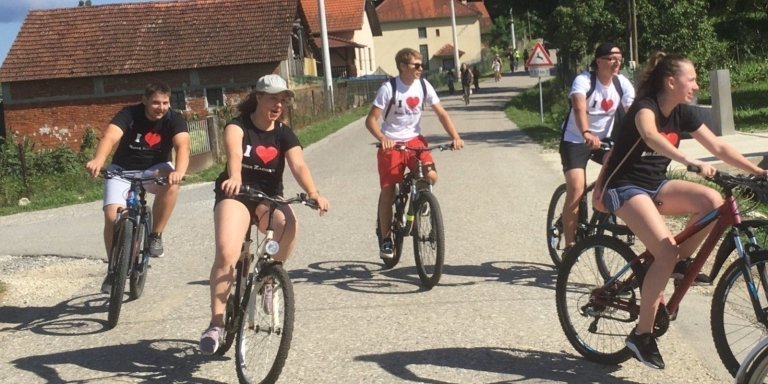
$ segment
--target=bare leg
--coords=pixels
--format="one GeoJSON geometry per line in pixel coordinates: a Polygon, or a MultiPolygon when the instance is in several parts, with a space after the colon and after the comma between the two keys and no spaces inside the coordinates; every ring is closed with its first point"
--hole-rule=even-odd
{"type": "Polygon", "coordinates": [[[574,168],[565,172],[566,192],[562,215],[563,225],[563,233],[566,247],[571,246],[575,243],[575,237],[578,218],[578,214],[579,202],[585,190],[585,170],[581,168],[574,168]]]}
{"type": "Polygon", "coordinates": [[[395,186],[389,186],[385,187],[382,187],[379,198],[378,210],[379,214],[379,220],[382,238],[386,238],[390,236],[390,230],[392,223],[392,215],[393,217],[392,207],[395,197],[395,186]]]}
{"type": "Polygon", "coordinates": [[[210,272],[211,316],[211,325],[223,327],[227,300],[234,278],[234,267],[240,255],[244,238],[250,223],[250,215],[246,206],[236,200],[226,199],[216,204],[214,212],[216,251],[215,259],[210,272]]]}

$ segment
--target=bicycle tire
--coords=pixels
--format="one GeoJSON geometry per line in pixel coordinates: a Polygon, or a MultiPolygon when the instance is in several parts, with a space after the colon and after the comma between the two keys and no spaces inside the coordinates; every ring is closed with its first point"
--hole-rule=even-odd
{"type": "Polygon", "coordinates": [[[763,384],[768,378],[768,344],[763,343],[760,348],[751,359],[742,361],[743,366],[739,370],[739,374],[736,378],[736,384],[763,384]]]}
{"type": "MultiPolygon", "coordinates": [[[[559,321],[564,332],[571,345],[586,359],[600,364],[617,365],[633,357],[632,352],[625,346],[625,339],[634,326],[636,316],[610,307],[601,306],[592,301],[594,288],[605,285],[605,278],[598,268],[593,252],[599,248],[605,261],[610,257],[610,265],[616,265],[612,270],[615,274],[625,265],[635,259],[636,255],[626,244],[612,237],[603,235],[595,235],[578,242],[564,260],[559,270],[556,287],[556,304],[559,321]]],[[[638,279],[643,276],[642,267],[638,265],[632,265],[619,280],[626,283],[623,289],[612,293],[610,297],[614,297],[620,293],[630,302],[638,303],[640,286],[638,279]]]]}
{"type": "Polygon", "coordinates": [[[444,260],[445,237],[443,221],[438,201],[435,195],[428,191],[421,192],[415,205],[413,243],[416,268],[418,274],[424,288],[429,289],[437,285],[442,275],[444,260]]]}
{"type": "MultiPolygon", "coordinates": [[[[400,186],[396,184],[395,193],[395,203],[393,203],[393,212],[394,216],[390,232],[393,243],[393,258],[380,258],[385,265],[385,269],[391,269],[399,263],[402,254],[403,242],[406,235],[404,227],[405,223],[400,222],[396,218],[402,215],[398,212],[404,212],[405,208],[405,201],[403,201],[401,206],[398,207],[398,197],[400,193],[400,186]]],[[[381,234],[379,216],[378,210],[377,209],[376,224],[376,231],[378,242],[378,244],[381,244],[381,234]]]]}
{"type": "Polygon", "coordinates": [[[129,266],[134,228],[134,223],[129,220],[121,220],[117,227],[117,237],[113,246],[113,250],[111,259],[115,261],[113,273],[113,277],[108,307],[108,329],[112,329],[117,325],[121,311],[125,287],[129,266]]]}
{"type": "MultiPolygon", "coordinates": [[[[728,267],[718,283],[713,295],[711,313],[711,328],[715,346],[721,360],[728,371],[733,375],[737,373],[741,361],[749,352],[765,335],[768,329],[756,319],[755,308],[745,282],[742,268],[744,263],[739,259],[728,267]],[[734,290],[737,285],[747,289],[734,290]]],[[[752,255],[749,270],[755,283],[755,288],[760,302],[756,303],[757,307],[763,309],[768,307],[768,257],[764,255],[752,255]]]]}
{"type": "Polygon", "coordinates": [[[237,331],[236,362],[238,378],[241,383],[274,383],[279,377],[287,359],[290,348],[293,332],[295,308],[293,287],[288,275],[281,264],[275,263],[265,267],[261,281],[257,284],[249,284],[243,299],[244,316],[237,331]],[[272,301],[264,299],[265,286],[272,286],[272,301]]]}
{"type": "Polygon", "coordinates": [[[143,223],[140,228],[140,232],[138,240],[136,244],[141,244],[140,251],[138,247],[133,251],[131,260],[136,260],[133,264],[134,266],[131,271],[129,284],[130,292],[130,299],[133,300],[140,298],[143,293],[144,288],[149,270],[149,259],[148,255],[149,249],[149,238],[148,234],[151,227],[151,217],[148,222],[143,223]]]}
{"type": "Polygon", "coordinates": [[[242,272],[243,264],[242,259],[236,263],[235,272],[235,279],[230,290],[227,300],[226,305],[223,330],[224,334],[222,342],[214,354],[222,356],[230,349],[234,342],[240,323],[241,314],[238,309],[238,299],[240,296],[240,291],[246,287],[243,285],[242,272]]]}
{"type": "Polygon", "coordinates": [[[546,227],[547,246],[550,257],[556,268],[559,268],[562,263],[562,253],[565,247],[563,229],[562,215],[566,190],[566,184],[562,184],[555,189],[548,207],[546,222],[547,228],[546,227]]]}

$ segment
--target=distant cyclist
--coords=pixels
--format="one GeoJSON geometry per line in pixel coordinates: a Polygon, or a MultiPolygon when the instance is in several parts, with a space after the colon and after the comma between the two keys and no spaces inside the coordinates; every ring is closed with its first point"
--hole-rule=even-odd
{"type": "MultiPolygon", "coordinates": [[[[126,107],[115,115],[103,133],[95,152],[94,158],[86,163],[86,167],[92,176],[97,177],[114,146],[118,145],[107,171],[129,170],[143,171],[145,175],[164,175],[169,177],[169,184],[163,187],[147,182],[146,189],[156,195],[153,205],[153,228],[150,237],[150,255],[154,257],[163,257],[164,251],[161,236],[175,206],[179,190],[179,185],[187,170],[190,154],[190,138],[186,121],[180,114],[172,110],[170,106],[171,89],[168,85],[161,83],[153,83],[146,87],[141,103],[126,107]],[[171,162],[173,149],[177,155],[175,167],[171,162]]],[[[103,202],[104,222],[103,236],[108,258],[112,247],[113,229],[118,210],[125,207],[125,197],[131,182],[118,177],[105,180],[103,202]]],[[[111,278],[107,276],[102,284],[102,291],[109,294],[111,278]]]]}
{"type": "MultiPolygon", "coordinates": [[[[383,84],[378,91],[366,120],[366,127],[381,144],[377,157],[381,191],[378,202],[381,233],[380,258],[392,258],[394,254],[390,230],[393,215],[392,208],[395,196],[395,185],[403,180],[406,161],[411,169],[415,167],[416,159],[409,159],[410,153],[394,150],[395,143],[402,143],[412,147],[425,147],[429,144],[421,134],[421,118],[424,107],[430,105],[447,133],[451,138],[455,149],[462,149],[463,142],[447,112],[440,103],[439,98],[431,84],[422,78],[423,68],[422,55],[414,49],[404,48],[397,53],[395,57],[399,73],[396,78],[383,84]]],[[[425,174],[434,182],[438,179],[434,163],[428,151],[421,154],[426,170],[425,174]]]]}

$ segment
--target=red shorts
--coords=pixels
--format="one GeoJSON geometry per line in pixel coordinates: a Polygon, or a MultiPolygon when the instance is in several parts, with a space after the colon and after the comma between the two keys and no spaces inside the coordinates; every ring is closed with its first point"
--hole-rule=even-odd
{"type": "MultiPolygon", "coordinates": [[[[405,168],[406,164],[411,171],[416,171],[417,164],[417,160],[413,151],[386,150],[380,149],[377,154],[379,177],[380,175],[380,185],[382,188],[395,185],[404,179],[405,168]]],[[[404,144],[409,147],[428,147],[426,139],[421,135],[406,142],[398,142],[398,144],[404,144]]],[[[421,152],[421,160],[424,165],[434,163],[430,152],[421,152]]]]}

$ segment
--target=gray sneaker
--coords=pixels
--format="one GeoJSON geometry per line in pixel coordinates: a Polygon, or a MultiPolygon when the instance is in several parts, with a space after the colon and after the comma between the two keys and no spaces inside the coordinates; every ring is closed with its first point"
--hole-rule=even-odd
{"type": "Polygon", "coordinates": [[[223,328],[211,325],[207,330],[203,332],[200,340],[199,347],[202,354],[207,355],[211,355],[215,353],[218,349],[221,342],[223,338],[223,328]]]}
{"type": "Polygon", "coordinates": [[[164,251],[162,241],[161,234],[155,233],[150,234],[150,239],[149,252],[152,257],[160,258],[164,256],[164,251]]]}

